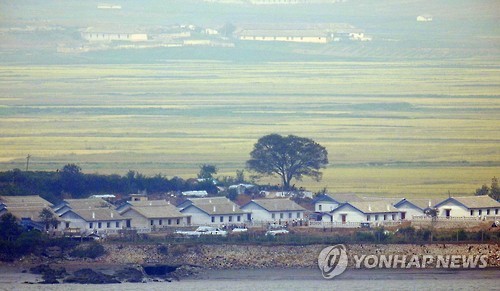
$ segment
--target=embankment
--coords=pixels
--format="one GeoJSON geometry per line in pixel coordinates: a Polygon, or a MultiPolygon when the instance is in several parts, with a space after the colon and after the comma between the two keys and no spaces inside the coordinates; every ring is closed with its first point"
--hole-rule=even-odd
{"type": "MultiPolygon", "coordinates": [[[[121,265],[126,264],[158,264],[181,265],[189,264],[211,269],[273,268],[310,268],[317,267],[317,260],[319,252],[328,245],[284,246],[234,245],[132,245],[104,244],[108,254],[96,260],[96,263],[121,265]]],[[[425,244],[421,245],[411,244],[346,244],[348,256],[377,255],[438,256],[457,255],[486,255],[488,259],[488,267],[500,267],[500,244],[425,244]]],[[[354,263],[350,259],[350,266],[354,263]]]]}

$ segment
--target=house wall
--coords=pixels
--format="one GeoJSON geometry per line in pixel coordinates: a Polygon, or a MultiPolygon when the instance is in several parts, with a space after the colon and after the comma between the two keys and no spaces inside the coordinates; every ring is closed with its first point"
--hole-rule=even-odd
{"type": "Polygon", "coordinates": [[[355,208],[349,205],[346,205],[340,209],[334,210],[331,214],[333,217],[333,221],[336,222],[342,222],[342,215],[346,213],[346,222],[367,222],[366,215],[361,212],[355,208]]]}
{"type": "Polygon", "coordinates": [[[346,214],[346,223],[353,222],[357,223],[366,222],[375,223],[379,222],[390,221],[396,221],[400,220],[400,212],[390,212],[372,213],[366,214],[353,207],[348,204],[340,209],[335,210],[331,213],[333,217],[333,222],[342,222],[342,215],[346,214]]]}
{"type": "Polygon", "coordinates": [[[283,221],[281,222],[290,221],[304,219],[304,211],[282,211],[270,212],[264,209],[256,204],[252,202],[241,208],[241,209],[246,211],[250,211],[252,214],[252,221],[261,222],[276,222],[283,221]]]}
{"type": "Polygon", "coordinates": [[[240,40],[264,41],[271,41],[290,42],[313,43],[327,43],[328,41],[327,37],[313,36],[270,36],[248,35],[242,35],[244,36],[240,36],[240,40]]]}
{"type": "Polygon", "coordinates": [[[206,213],[193,206],[189,206],[181,210],[181,213],[189,215],[191,215],[191,224],[198,225],[204,225],[210,223],[211,223],[211,216],[206,213]]]}
{"type": "Polygon", "coordinates": [[[243,210],[248,211],[252,213],[252,221],[275,221],[271,219],[271,214],[266,210],[256,204],[252,202],[250,202],[250,203],[240,208],[243,210]]]}
{"type": "Polygon", "coordinates": [[[79,228],[83,231],[88,229],[88,225],[87,222],[80,217],[76,215],[72,212],[68,212],[63,215],[59,217],[64,221],[61,224],[61,229],[63,230],[67,228],[67,222],[69,222],[69,228],[79,228]]]}
{"type": "Polygon", "coordinates": [[[89,33],[91,32],[84,32],[86,33],[82,33],[82,38],[89,41],[129,41],[133,42],[138,41],[147,41],[148,39],[147,34],[119,33],[109,33],[95,32],[89,33]]]}
{"type": "Polygon", "coordinates": [[[216,214],[210,215],[193,206],[189,206],[180,211],[184,214],[191,215],[191,225],[205,225],[218,226],[234,224],[243,224],[249,221],[247,219],[247,214],[216,214]],[[240,216],[240,220],[238,223],[238,216],[240,216]],[[213,216],[213,221],[211,220],[213,216]]]}
{"type": "Polygon", "coordinates": [[[81,233],[90,233],[94,231],[101,233],[110,232],[114,232],[119,229],[125,227],[125,220],[95,221],[86,221],[74,213],[72,212],[68,212],[59,217],[63,220],[60,225],[62,230],[69,228],[80,228],[81,233]],[[99,227],[99,222],[100,224],[101,227],[99,227]],[[66,224],[69,223],[69,226],[66,224]]]}
{"type": "Polygon", "coordinates": [[[365,214],[366,222],[377,222],[392,221],[396,221],[400,220],[400,213],[398,212],[385,212],[381,213],[375,213],[365,214]]]}
{"type": "MultiPolygon", "coordinates": [[[[396,207],[400,212],[405,212],[405,220],[412,220],[413,216],[421,216],[426,214],[419,208],[405,201],[405,202],[400,205],[397,207],[396,207]]],[[[402,218],[402,214],[400,213],[398,218],[402,218]]]]}
{"type": "Polygon", "coordinates": [[[322,222],[333,222],[333,217],[329,215],[323,215],[321,219],[322,222]]]}
{"type": "Polygon", "coordinates": [[[499,216],[500,214],[500,208],[481,208],[479,209],[469,209],[469,213],[471,217],[476,217],[495,216],[499,216]]]}
{"type": "Polygon", "coordinates": [[[445,203],[441,205],[437,208],[438,210],[438,214],[436,214],[440,217],[446,217],[446,209],[450,209],[450,217],[471,217],[470,212],[467,208],[456,202],[452,200],[450,200],[445,203]]]}
{"type": "Polygon", "coordinates": [[[120,215],[130,220],[130,225],[131,227],[140,228],[150,227],[148,219],[141,215],[133,209],[130,209],[120,215]]]}
{"type": "Polygon", "coordinates": [[[335,202],[331,201],[320,201],[315,204],[315,211],[318,212],[329,212],[333,210],[339,206],[339,204],[335,202]]]}

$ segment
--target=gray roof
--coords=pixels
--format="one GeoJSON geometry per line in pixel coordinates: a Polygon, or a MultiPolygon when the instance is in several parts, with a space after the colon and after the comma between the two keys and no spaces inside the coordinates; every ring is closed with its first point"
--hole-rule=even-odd
{"type": "MultiPolygon", "coordinates": [[[[372,213],[381,213],[398,212],[399,210],[392,205],[386,201],[365,201],[361,202],[350,202],[346,203],[356,208],[362,212],[367,214],[372,213]]],[[[333,210],[332,212],[336,211],[336,210],[341,208],[342,206],[338,208],[333,210]]]]}
{"type": "Polygon", "coordinates": [[[88,198],[84,199],[66,199],[64,200],[68,206],[72,209],[83,209],[102,208],[109,208],[113,207],[110,203],[105,200],[101,198],[88,198]]]}
{"type": "Polygon", "coordinates": [[[363,201],[363,198],[362,198],[355,194],[349,193],[342,194],[344,193],[340,194],[326,194],[330,197],[336,201],[342,203],[348,202],[363,201]]]}
{"type": "Polygon", "coordinates": [[[35,221],[40,221],[39,217],[40,213],[43,209],[47,209],[53,213],[55,218],[58,218],[51,208],[52,204],[39,196],[32,195],[30,196],[0,196],[0,202],[5,205],[5,209],[13,215],[19,219],[24,218],[29,218],[35,221]]]}
{"type": "Polygon", "coordinates": [[[486,195],[481,195],[483,196],[477,196],[455,197],[451,197],[451,199],[454,199],[465,206],[469,208],[496,208],[500,207],[500,203],[492,198],[486,195]]]}
{"type": "Polygon", "coordinates": [[[423,210],[427,208],[430,208],[434,206],[438,201],[435,199],[429,199],[419,198],[417,199],[401,199],[399,202],[395,203],[395,207],[396,206],[400,204],[405,201],[406,201],[418,207],[423,210]]]}
{"type": "Polygon", "coordinates": [[[9,207],[33,207],[35,206],[48,207],[52,206],[52,204],[46,200],[37,195],[31,195],[27,196],[0,196],[0,202],[2,202],[9,207]]]}
{"type": "Polygon", "coordinates": [[[191,198],[187,199],[189,200],[194,204],[198,205],[205,204],[224,203],[230,202],[231,203],[232,203],[228,198],[224,197],[206,197],[204,198],[191,198]]]}
{"type": "Polygon", "coordinates": [[[136,211],[141,215],[147,218],[175,218],[184,217],[187,215],[182,214],[176,207],[164,200],[149,200],[147,201],[129,201],[130,206],[121,211],[122,214],[132,209],[136,211]]]}
{"type": "Polygon", "coordinates": [[[69,212],[73,212],[84,219],[84,220],[88,222],[99,221],[108,221],[125,220],[125,218],[121,216],[118,212],[113,209],[107,208],[95,208],[91,209],[72,209],[65,212],[60,215],[62,217],[69,212]]]}
{"type": "Polygon", "coordinates": [[[246,212],[240,209],[239,206],[227,198],[225,197],[213,197],[209,198],[196,198],[188,199],[193,203],[183,209],[183,210],[191,206],[194,206],[211,215],[232,214],[245,214],[246,212]]]}
{"type": "Polygon", "coordinates": [[[385,201],[383,202],[394,204],[404,199],[403,197],[386,197],[368,196],[363,196],[361,201],[385,201]]]}
{"type": "Polygon", "coordinates": [[[122,220],[126,219],[123,217],[115,210],[113,205],[101,198],[87,198],[85,199],[65,199],[64,202],[70,209],[62,211],[63,212],[59,211],[65,206],[61,207],[55,211],[58,211],[60,217],[63,217],[67,212],[71,211],[84,219],[84,220],[89,222],[94,221],[109,221],[122,220]]]}
{"type": "Polygon", "coordinates": [[[287,198],[276,198],[272,199],[258,199],[250,201],[253,202],[270,212],[281,211],[306,211],[306,209],[301,206],[293,201],[287,198]]]}
{"type": "Polygon", "coordinates": [[[55,219],[58,219],[58,215],[54,213],[52,209],[48,207],[6,207],[6,210],[13,215],[19,219],[24,218],[29,218],[34,221],[41,221],[40,217],[39,216],[41,212],[43,209],[47,209],[53,214],[55,219]]]}
{"type": "Polygon", "coordinates": [[[168,201],[164,200],[142,200],[140,201],[128,201],[127,203],[133,206],[138,207],[153,206],[151,207],[160,206],[170,205],[170,203],[168,201]]]}

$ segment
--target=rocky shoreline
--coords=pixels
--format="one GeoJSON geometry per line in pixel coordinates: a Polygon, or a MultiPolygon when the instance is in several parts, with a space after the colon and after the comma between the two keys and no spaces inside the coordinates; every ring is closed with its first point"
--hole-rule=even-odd
{"type": "MultiPolygon", "coordinates": [[[[106,245],[107,255],[98,260],[107,264],[159,264],[190,265],[211,269],[275,268],[317,268],[318,253],[328,245],[284,246],[238,245],[126,245],[106,245]]],[[[440,255],[444,256],[449,255],[484,255],[488,257],[488,267],[500,267],[500,244],[494,244],[358,244],[346,245],[348,254],[352,256],[373,255],[415,255],[419,256],[428,255],[435,256],[440,255]]],[[[353,262],[349,262],[349,266],[353,267],[353,262]]]]}
{"type": "MultiPolygon", "coordinates": [[[[271,269],[294,269],[317,268],[318,254],[328,245],[307,245],[303,246],[289,245],[270,246],[256,245],[211,245],[189,244],[129,244],[103,243],[107,254],[95,259],[83,259],[28,257],[14,263],[4,263],[5,266],[16,267],[25,271],[30,268],[41,265],[38,273],[44,276],[44,280],[35,283],[51,283],[64,282],[92,284],[131,282],[171,281],[193,276],[204,270],[271,269]],[[149,275],[145,272],[148,268],[155,271],[149,275]]],[[[495,244],[354,244],[346,245],[348,256],[378,255],[423,256],[471,255],[487,257],[487,268],[500,268],[500,244],[495,244]]],[[[354,268],[354,262],[350,258],[348,268],[354,268]]],[[[431,264],[427,268],[434,268],[431,264]]],[[[32,274],[37,271],[32,269],[32,274]]]]}

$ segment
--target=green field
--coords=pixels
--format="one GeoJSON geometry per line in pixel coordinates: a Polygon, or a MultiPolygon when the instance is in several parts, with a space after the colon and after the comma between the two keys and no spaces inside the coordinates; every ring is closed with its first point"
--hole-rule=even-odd
{"type": "MultiPolygon", "coordinates": [[[[262,62],[166,61],[160,64],[136,65],[94,65],[0,66],[0,170],[25,167],[25,156],[32,155],[30,170],[54,170],[68,163],[78,163],[85,172],[114,173],[123,174],[132,169],[148,175],[160,173],[170,176],[194,177],[200,164],[209,163],[219,166],[220,174],[234,175],[235,169],[243,169],[253,145],[260,136],[271,133],[292,134],[312,138],[327,148],[331,165],[325,170],[322,182],[305,180],[295,184],[316,191],[326,187],[332,192],[355,192],[363,195],[420,196],[439,196],[469,194],[495,176],[499,177],[500,161],[500,67],[498,62],[472,60],[462,61],[419,61],[399,62],[262,62]]],[[[260,182],[278,183],[264,179],[260,182]]]]}

